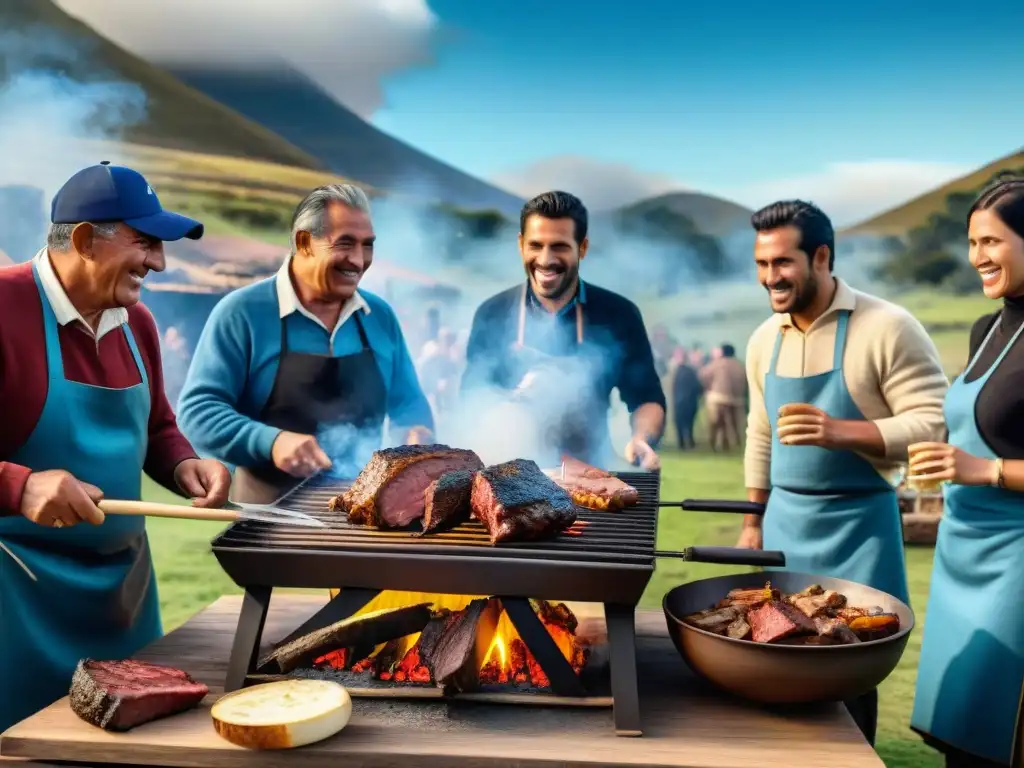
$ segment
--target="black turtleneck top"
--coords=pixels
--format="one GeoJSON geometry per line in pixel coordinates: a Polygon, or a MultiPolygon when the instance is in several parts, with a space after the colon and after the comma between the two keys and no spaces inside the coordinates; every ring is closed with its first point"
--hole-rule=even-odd
{"type": "MultiPolygon", "coordinates": [[[[975,417],[981,435],[997,456],[1006,459],[1024,459],[1024,334],[1022,334],[982,389],[975,407],[975,417]]],[[[970,334],[970,355],[972,360],[995,322],[999,325],[964,381],[970,382],[979,379],[989,370],[1024,322],[1024,297],[1004,300],[1003,309],[999,312],[984,316],[975,323],[970,334]]]]}

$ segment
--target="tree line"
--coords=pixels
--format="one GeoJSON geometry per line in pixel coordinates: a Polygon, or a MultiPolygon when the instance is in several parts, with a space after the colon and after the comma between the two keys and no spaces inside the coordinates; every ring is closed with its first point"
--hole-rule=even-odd
{"type": "Polygon", "coordinates": [[[877,276],[890,282],[909,286],[916,285],[942,289],[957,293],[968,292],[977,288],[978,282],[977,275],[965,258],[965,244],[967,233],[967,215],[980,190],[997,178],[1010,174],[1024,174],[1024,166],[1013,170],[995,173],[975,189],[951,192],[946,197],[944,210],[931,213],[924,223],[909,230],[904,237],[890,236],[882,241],[883,257],[877,276]]]}

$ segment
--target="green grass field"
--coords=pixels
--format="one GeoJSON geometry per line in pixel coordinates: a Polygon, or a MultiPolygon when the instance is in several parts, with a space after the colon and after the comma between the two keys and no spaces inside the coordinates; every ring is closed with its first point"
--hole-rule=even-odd
{"type": "MultiPolygon", "coordinates": [[[[165,629],[169,631],[221,595],[240,592],[219,567],[210,551],[210,541],[222,527],[218,524],[151,519],[149,527],[158,576],[165,629]]],[[[880,712],[877,750],[889,768],[929,768],[942,763],[908,728],[921,635],[920,628],[914,632],[898,670],[883,685],[880,696],[880,712]]],[[[666,454],[663,472],[663,498],[742,498],[744,494],[740,456],[697,454],[666,454]]],[[[735,543],[738,521],[734,515],[716,515],[664,510],[660,519],[658,547],[677,551],[694,544],[729,545],[735,543]]],[[[645,607],[658,608],[665,591],[686,581],[743,570],[739,568],[688,563],[668,559],[660,561],[642,602],[645,607]]],[[[907,552],[912,598],[920,626],[923,618],[932,558],[931,548],[912,548],[907,552]]],[[[148,482],[144,493],[149,500],[172,500],[171,494],[148,482]]]]}

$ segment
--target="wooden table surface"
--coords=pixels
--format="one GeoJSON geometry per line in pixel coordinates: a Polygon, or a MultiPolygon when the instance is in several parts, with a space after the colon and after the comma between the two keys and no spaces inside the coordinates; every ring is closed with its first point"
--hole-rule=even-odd
{"type": "MultiPolygon", "coordinates": [[[[771,710],[743,703],[708,689],[692,676],[672,647],[661,612],[642,610],[637,613],[638,670],[644,735],[638,739],[615,736],[611,710],[366,699],[355,699],[352,720],[340,734],[319,744],[282,752],[255,752],[236,747],[216,736],[208,710],[221,692],[241,599],[224,597],[140,653],[137,657],[182,668],[211,687],[211,694],[197,710],[147,724],[125,734],[109,733],[83,722],[71,712],[66,698],[8,730],[0,739],[1,767],[39,768],[49,761],[93,765],[151,765],[196,768],[335,768],[339,765],[381,768],[464,766],[482,768],[541,766],[567,768],[596,768],[608,766],[680,766],[688,768],[880,768],[883,764],[839,703],[795,711],[771,710]]],[[[290,632],[326,602],[324,597],[283,593],[273,597],[264,636],[275,641],[290,632]]]]}

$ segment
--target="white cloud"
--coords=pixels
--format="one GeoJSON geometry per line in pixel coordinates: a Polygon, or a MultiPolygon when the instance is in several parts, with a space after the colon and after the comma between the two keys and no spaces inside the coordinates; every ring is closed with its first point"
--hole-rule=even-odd
{"type": "Polygon", "coordinates": [[[623,163],[597,160],[578,156],[562,155],[539,160],[524,168],[507,170],[494,175],[491,181],[500,187],[528,198],[546,191],[561,189],[578,195],[590,210],[608,210],[656,195],[688,189],[684,185],[667,175],[643,172],[623,163]]]}
{"type": "Polygon", "coordinates": [[[264,65],[278,57],[310,76],[345,105],[367,118],[385,103],[381,80],[394,72],[432,63],[432,45],[438,22],[425,0],[202,0],[56,0],[60,6],[124,48],[148,60],[161,63],[230,65],[235,66],[264,65]]]}
{"type": "Polygon", "coordinates": [[[901,204],[974,170],[972,166],[950,163],[889,159],[857,162],[837,162],[828,164],[820,171],[799,176],[781,178],[728,189],[722,195],[755,209],[778,199],[798,198],[810,201],[821,207],[838,227],[851,225],[901,204]]]}

